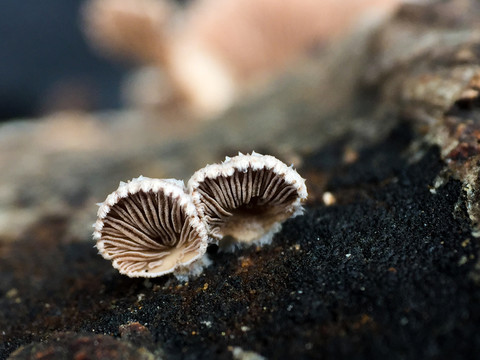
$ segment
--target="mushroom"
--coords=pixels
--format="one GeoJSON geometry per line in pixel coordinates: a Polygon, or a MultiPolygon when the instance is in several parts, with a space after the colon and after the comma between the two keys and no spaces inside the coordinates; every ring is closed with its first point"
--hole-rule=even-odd
{"type": "Polygon", "coordinates": [[[194,174],[188,182],[188,190],[199,212],[207,227],[211,241],[217,242],[222,239],[228,244],[227,238],[245,244],[256,243],[262,244],[270,242],[274,233],[280,230],[282,222],[289,218],[303,213],[302,202],[308,197],[304,179],[293,169],[272,156],[253,153],[245,155],[241,154],[232,158],[228,158],[221,164],[208,165],[194,174]]]}
{"type": "Polygon", "coordinates": [[[152,179],[141,176],[126,183],[121,182],[117,190],[110,194],[98,209],[97,220],[94,226],[93,238],[97,241],[96,246],[100,253],[105,259],[112,260],[113,267],[129,277],[155,277],[174,272],[184,276],[195,268],[194,263],[204,263],[200,260],[206,251],[208,238],[204,224],[199,218],[197,211],[189,195],[185,193],[183,181],[152,179]]]}

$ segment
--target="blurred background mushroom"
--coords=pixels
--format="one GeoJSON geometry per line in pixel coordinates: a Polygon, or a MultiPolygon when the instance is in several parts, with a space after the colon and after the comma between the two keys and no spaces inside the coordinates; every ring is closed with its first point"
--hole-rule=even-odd
{"type": "Polygon", "coordinates": [[[148,109],[172,105],[187,109],[205,118],[226,109],[243,95],[274,78],[300,58],[307,56],[356,28],[357,24],[376,23],[390,14],[401,0],[363,0],[343,1],[289,0],[281,2],[270,0],[190,0],[76,0],[72,1],[46,0],[41,3],[31,0],[18,1],[4,0],[0,14],[0,80],[0,120],[36,116],[58,111],[111,109],[133,105],[148,109]]]}
{"type": "Polygon", "coordinates": [[[103,54],[132,59],[141,66],[152,69],[147,78],[142,70],[131,76],[126,88],[129,100],[136,105],[155,107],[174,103],[187,108],[192,114],[208,118],[228,108],[244,94],[269,81],[297,61],[350,31],[367,15],[370,22],[381,19],[395,8],[400,0],[356,0],[346,1],[328,0],[324,1],[312,0],[199,0],[190,2],[184,7],[174,6],[171,0],[88,0],[83,9],[84,30],[92,45],[103,54]]]}

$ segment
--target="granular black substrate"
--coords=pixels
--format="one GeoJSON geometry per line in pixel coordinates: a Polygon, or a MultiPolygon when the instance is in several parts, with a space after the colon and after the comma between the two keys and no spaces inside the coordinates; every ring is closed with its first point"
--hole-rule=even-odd
{"type": "MultiPolygon", "coordinates": [[[[209,250],[214,264],[200,277],[182,285],[172,277],[149,280],[130,279],[120,275],[108,263],[95,253],[91,242],[60,240],[65,232],[62,218],[46,218],[19,241],[2,247],[0,269],[0,323],[2,327],[0,358],[5,358],[14,350],[33,341],[54,341],[55,333],[104,334],[119,337],[121,325],[137,321],[149,330],[146,342],[150,352],[161,347],[167,359],[231,359],[233,345],[256,352],[270,359],[348,358],[363,359],[473,359],[480,351],[480,288],[470,275],[477,261],[479,241],[471,236],[466,210],[462,207],[460,182],[451,180],[433,193],[432,186],[443,165],[435,148],[423,149],[426,153],[416,162],[409,162],[408,148],[412,137],[407,127],[400,127],[384,142],[361,152],[356,163],[328,169],[328,189],[337,197],[337,203],[328,207],[319,203],[309,204],[304,216],[287,221],[270,246],[240,250],[233,254],[217,252],[215,247],[209,250]]],[[[306,159],[305,169],[312,171],[323,161],[321,156],[336,156],[336,151],[319,151],[306,159]]],[[[26,358],[39,349],[26,347],[15,359],[26,358]]],[[[142,343],[136,334],[136,344],[142,343]]]]}

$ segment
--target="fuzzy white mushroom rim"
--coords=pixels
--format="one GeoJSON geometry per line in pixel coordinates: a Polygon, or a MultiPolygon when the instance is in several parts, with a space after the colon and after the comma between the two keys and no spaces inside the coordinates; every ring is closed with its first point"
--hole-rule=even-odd
{"type": "Polygon", "coordinates": [[[188,189],[201,217],[206,224],[209,235],[215,242],[225,237],[231,237],[242,243],[262,243],[270,241],[274,232],[280,231],[280,224],[287,219],[303,213],[302,203],[308,197],[304,179],[293,169],[274,157],[253,152],[250,156],[241,154],[232,158],[228,158],[221,164],[208,165],[194,174],[188,182],[188,189]]]}
{"type": "Polygon", "coordinates": [[[167,180],[154,179],[140,177],[125,183],[121,182],[117,190],[110,194],[98,209],[97,220],[94,226],[93,238],[97,241],[96,246],[102,256],[106,259],[112,260],[113,266],[121,273],[131,277],[156,277],[177,271],[185,273],[189,266],[204,255],[207,247],[207,233],[203,222],[199,219],[197,211],[188,194],[186,194],[183,182],[171,179],[167,180]]]}

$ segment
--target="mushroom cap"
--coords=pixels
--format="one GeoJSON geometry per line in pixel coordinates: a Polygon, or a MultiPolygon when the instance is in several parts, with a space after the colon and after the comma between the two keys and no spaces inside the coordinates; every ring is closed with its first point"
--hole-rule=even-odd
{"type": "Polygon", "coordinates": [[[172,179],[163,180],[146,178],[141,176],[126,183],[121,182],[117,190],[110,194],[98,209],[97,218],[94,228],[93,238],[97,241],[96,246],[100,253],[105,259],[112,260],[113,267],[129,277],[155,277],[174,272],[178,268],[184,269],[204,255],[207,247],[207,232],[189,195],[185,193],[184,182],[172,179]]]}
{"type": "Polygon", "coordinates": [[[90,43],[94,47],[101,53],[105,55],[126,57],[144,64],[156,63],[165,56],[166,37],[168,32],[168,23],[173,11],[170,1],[146,0],[90,0],[84,2],[81,9],[83,24],[82,28],[90,43]]]}
{"type": "Polygon", "coordinates": [[[232,237],[238,241],[248,243],[260,241],[265,234],[271,235],[271,230],[278,231],[280,228],[279,224],[289,218],[303,213],[302,202],[308,197],[304,179],[293,169],[274,157],[253,152],[246,155],[240,154],[231,158],[227,157],[223,163],[208,165],[194,174],[188,182],[188,189],[211,238],[215,241],[219,240],[226,236],[232,237]]]}

